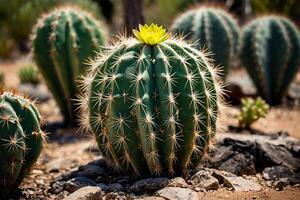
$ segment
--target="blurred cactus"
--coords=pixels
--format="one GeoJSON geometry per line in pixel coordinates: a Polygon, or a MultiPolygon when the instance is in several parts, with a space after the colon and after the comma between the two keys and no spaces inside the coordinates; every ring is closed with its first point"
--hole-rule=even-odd
{"type": "Polygon", "coordinates": [[[35,66],[31,65],[27,65],[19,69],[18,74],[18,78],[19,76],[20,83],[30,83],[34,85],[36,85],[40,83],[39,71],[38,70],[35,66]]]}
{"type": "Polygon", "coordinates": [[[172,31],[180,35],[183,34],[187,39],[191,39],[195,41],[199,49],[206,49],[212,54],[211,58],[212,57],[216,64],[220,66],[224,73],[224,77],[227,75],[229,68],[233,61],[236,55],[238,50],[239,36],[239,30],[237,24],[232,16],[224,10],[219,8],[209,7],[204,6],[198,8],[187,11],[177,18],[175,20],[171,28],[172,31]]]}
{"type": "Polygon", "coordinates": [[[5,83],[5,76],[4,72],[0,71],[0,89],[4,87],[5,83]]]}
{"type": "Polygon", "coordinates": [[[291,21],[286,18],[277,16],[266,16],[252,21],[247,25],[245,27],[243,31],[242,44],[242,60],[259,94],[270,104],[277,104],[281,102],[289,86],[296,74],[300,66],[300,35],[295,25],[291,21]]]}
{"type": "Polygon", "coordinates": [[[0,199],[7,199],[7,196],[11,191],[16,189],[30,170],[37,160],[42,150],[45,135],[40,128],[41,119],[38,111],[34,104],[28,100],[15,94],[4,92],[0,92],[0,199]]]}
{"type": "Polygon", "coordinates": [[[39,21],[34,30],[32,46],[35,59],[40,71],[44,78],[48,87],[52,93],[64,117],[67,124],[76,125],[76,106],[72,100],[74,99],[77,92],[77,80],[79,76],[85,73],[87,59],[95,55],[95,51],[103,44],[105,39],[104,34],[104,27],[88,13],[74,7],[62,7],[55,10],[46,15],[39,21]]]}
{"type": "Polygon", "coordinates": [[[260,118],[265,118],[269,110],[269,106],[265,101],[260,98],[255,99],[255,100],[251,98],[245,98],[241,100],[242,104],[242,108],[240,113],[237,117],[239,122],[239,126],[242,127],[246,128],[250,128],[251,124],[252,124],[260,118]]]}
{"type": "Polygon", "coordinates": [[[123,38],[98,56],[91,64],[91,70],[84,81],[81,102],[82,119],[84,127],[92,130],[101,151],[114,162],[116,168],[126,173],[134,173],[140,176],[181,174],[197,166],[208,150],[216,131],[216,123],[218,111],[221,107],[221,99],[222,87],[219,83],[218,73],[209,63],[203,52],[194,49],[191,45],[173,37],[169,39],[169,34],[161,27],[152,24],[151,26],[140,26],[138,31],[133,31],[136,38],[123,38]]]}

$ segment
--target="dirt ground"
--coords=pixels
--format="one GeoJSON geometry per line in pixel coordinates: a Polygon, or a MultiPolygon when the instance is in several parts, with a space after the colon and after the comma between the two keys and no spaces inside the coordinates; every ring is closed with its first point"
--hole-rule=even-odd
{"type": "MultiPolygon", "coordinates": [[[[21,187],[23,189],[31,191],[40,195],[44,194],[51,181],[57,177],[60,173],[73,169],[80,165],[86,164],[91,161],[97,159],[97,154],[85,150],[91,145],[91,140],[81,137],[81,139],[76,139],[64,144],[60,141],[50,140],[46,146],[36,166],[29,177],[25,179],[21,187]],[[57,159],[61,159],[63,163],[59,173],[48,173],[45,164],[57,159]]],[[[273,107],[265,119],[261,119],[254,124],[253,128],[257,129],[264,132],[270,132],[287,131],[291,136],[300,138],[300,125],[299,121],[300,117],[300,105],[292,106],[281,106],[273,107]]],[[[222,188],[212,192],[202,193],[204,192],[199,192],[199,199],[223,199],[266,199],[279,200],[300,199],[300,186],[288,187],[281,191],[278,191],[265,187],[263,191],[257,192],[238,192],[230,191],[226,188],[222,188]]],[[[6,84],[10,86],[18,86],[17,70],[26,63],[30,63],[31,61],[30,57],[26,56],[14,61],[10,61],[0,62],[0,70],[4,72],[6,77],[6,84]]],[[[46,104],[40,105],[42,115],[46,117],[46,121],[51,121],[60,120],[59,112],[57,108],[53,110],[55,108],[55,104],[53,100],[51,100],[46,104]]],[[[238,113],[239,107],[232,107],[227,117],[224,117],[220,120],[225,128],[229,126],[237,126],[237,120],[235,117],[238,113]]],[[[76,132],[75,130],[67,130],[70,134],[62,133],[60,135],[72,135],[73,139],[76,132]]],[[[49,195],[48,199],[53,199],[56,197],[49,195]]],[[[296,81],[300,81],[300,77],[299,73],[296,81]]]]}

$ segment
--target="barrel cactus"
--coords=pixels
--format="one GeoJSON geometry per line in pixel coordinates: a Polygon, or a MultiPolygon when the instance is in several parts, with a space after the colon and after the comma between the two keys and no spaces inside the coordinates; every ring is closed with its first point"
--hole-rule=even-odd
{"type": "Polygon", "coordinates": [[[203,6],[198,8],[187,11],[177,18],[175,20],[171,28],[172,31],[177,34],[183,34],[187,38],[195,41],[199,49],[207,49],[211,53],[211,57],[215,60],[215,63],[221,67],[224,73],[223,78],[227,75],[230,65],[231,65],[235,55],[237,54],[239,41],[239,29],[235,20],[231,15],[224,10],[220,8],[210,7],[203,6]]]}
{"type": "Polygon", "coordinates": [[[39,21],[34,30],[32,43],[33,53],[36,61],[49,89],[52,93],[65,119],[66,123],[71,124],[76,124],[76,104],[71,100],[75,98],[78,91],[77,84],[78,77],[86,72],[86,62],[88,58],[93,56],[98,47],[104,43],[105,37],[103,26],[88,13],[75,7],[62,7],[55,10],[46,15],[39,21]]]}
{"type": "Polygon", "coordinates": [[[22,180],[29,172],[33,165],[37,160],[41,152],[45,135],[40,129],[41,118],[39,113],[33,102],[15,94],[6,92],[0,92],[0,165],[0,199],[5,199],[10,192],[18,187],[22,180]]]}
{"type": "Polygon", "coordinates": [[[300,66],[300,35],[295,25],[291,21],[286,18],[278,16],[266,16],[254,20],[244,27],[242,39],[242,57],[243,63],[259,93],[269,104],[277,104],[281,102],[289,86],[296,74],[300,66]]]}
{"type": "Polygon", "coordinates": [[[83,82],[82,109],[82,117],[83,125],[91,130],[94,134],[100,150],[111,159],[117,169],[125,173],[133,173],[140,176],[185,174],[191,168],[196,167],[206,153],[215,134],[217,115],[221,105],[222,88],[217,70],[208,61],[203,53],[182,40],[171,36],[161,27],[153,24],[139,27],[139,31],[133,30],[135,38],[123,38],[101,54],[91,62],[91,68],[90,72],[83,82]]]}

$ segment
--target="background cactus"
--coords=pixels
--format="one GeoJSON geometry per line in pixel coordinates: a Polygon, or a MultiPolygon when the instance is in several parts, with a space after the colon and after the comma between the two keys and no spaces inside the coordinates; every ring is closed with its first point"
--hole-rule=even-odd
{"type": "Polygon", "coordinates": [[[212,53],[211,57],[215,60],[215,63],[223,69],[224,73],[224,77],[227,75],[229,68],[233,61],[234,57],[237,53],[239,41],[239,32],[237,24],[232,16],[224,10],[219,8],[209,7],[201,7],[194,9],[190,10],[184,13],[175,20],[171,28],[174,33],[186,35],[186,38],[191,39],[195,41],[199,49],[206,49],[211,53],[212,53]]]}
{"type": "Polygon", "coordinates": [[[196,167],[207,151],[209,143],[215,134],[217,114],[220,104],[221,85],[219,84],[217,72],[210,64],[203,53],[195,49],[188,44],[179,39],[172,38],[168,39],[169,35],[163,28],[153,24],[149,26],[140,26],[140,31],[134,31],[136,38],[124,38],[115,44],[91,62],[91,70],[84,82],[82,102],[82,119],[85,126],[91,129],[96,136],[96,140],[101,151],[114,162],[116,168],[124,172],[133,172],[140,176],[164,174],[172,175],[187,172],[189,168],[196,167]]]}
{"type": "Polygon", "coordinates": [[[39,72],[35,65],[26,65],[24,66],[18,70],[18,78],[19,76],[20,83],[30,83],[34,85],[37,85],[40,81],[39,72]]]}
{"type": "Polygon", "coordinates": [[[286,18],[278,16],[266,16],[252,21],[247,25],[245,27],[243,31],[242,44],[242,57],[243,63],[247,70],[260,95],[270,104],[276,104],[280,103],[290,84],[295,76],[300,65],[300,36],[298,30],[292,22],[286,18]]]}
{"type": "Polygon", "coordinates": [[[1,70],[0,73],[0,88],[4,87],[5,81],[5,76],[3,72],[1,70]]]}
{"type": "Polygon", "coordinates": [[[51,12],[39,21],[34,31],[32,46],[35,59],[44,78],[48,87],[52,93],[61,111],[65,118],[65,123],[75,124],[76,107],[72,101],[74,99],[77,92],[77,86],[76,82],[79,75],[84,74],[86,67],[85,63],[89,57],[93,56],[96,49],[104,43],[104,27],[99,23],[89,14],[75,7],[62,7],[51,12]]]}
{"type": "Polygon", "coordinates": [[[1,93],[0,94],[0,198],[5,199],[9,192],[19,186],[19,185],[24,177],[30,170],[33,165],[37,160],[42,150],[44,135],[40,128],[41,117],[38,111],[34,104],[28,100],[15,94],[9,93],[1,93]]]}
{"type": "Polygon", "coordinates": [[[240,113],[237,117],[239,122],[240,127],[250,128],[251,124],[252,124],[260,118],[264,118],[267,114],[269,110],[269,106],[265,101],[260,98],[255,99],[249,98],[245,98],[241,100],[242,104],[242,108],[240,113]]]}

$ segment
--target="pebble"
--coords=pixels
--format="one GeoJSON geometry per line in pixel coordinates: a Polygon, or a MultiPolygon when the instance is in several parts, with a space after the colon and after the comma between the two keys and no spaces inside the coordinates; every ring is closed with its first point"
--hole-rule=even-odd
{"type": "Polygon", "coordinates": [[[169,200],[199,200],[198,195],[196,192],[190,189],[186,188],[170,187],[166,187],[156,192],[156,195],[162,197],[163,197],[169,200]]]}
{"type": "Polygon", "coordinates": [[[88,187],[83,187],[79,189],[67,196],[64,200],[102,200],[102,192],[100,188],[98,187],[86,186],[88,187]]]}

